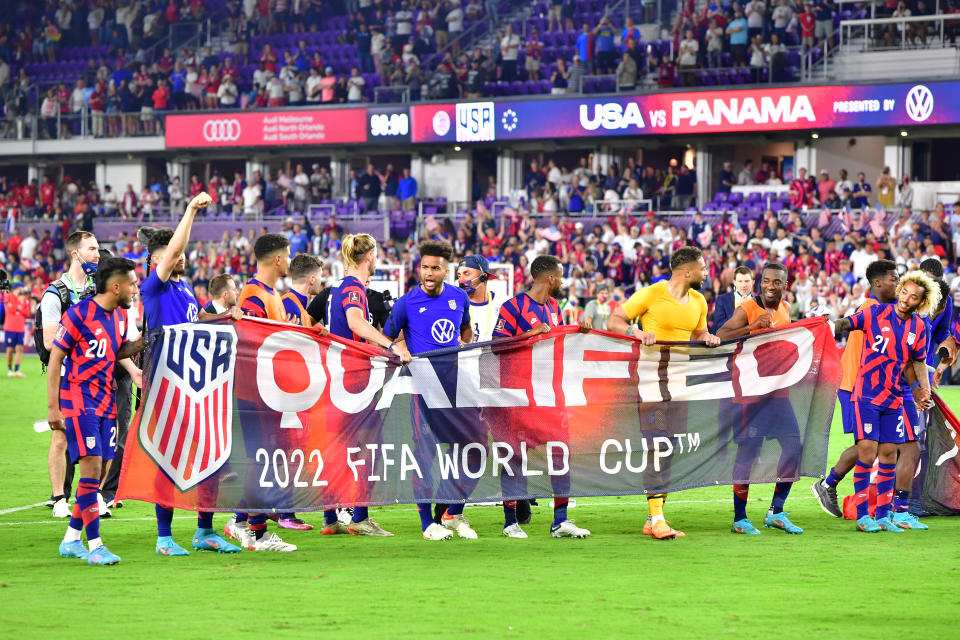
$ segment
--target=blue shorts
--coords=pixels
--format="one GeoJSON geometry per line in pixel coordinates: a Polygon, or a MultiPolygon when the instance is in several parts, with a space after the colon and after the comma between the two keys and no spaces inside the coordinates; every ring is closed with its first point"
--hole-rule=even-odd
{"type": "Polygon", "coordinates": [[[882,408],[865,401],[856,401],[852,403],[855,423],[855,437],[857,441],[864,439],[884,443],[902,444],[906,437],[903,409],[894,409],[882,408]]]}
{"type": "Polygon", "coordinates": [[[99,456],[104,460],[111,460],[115,457],[117,436],[117,428],[116,419],[98,416],[92,413],[84,413],[79,416],[66,418],[65,422],[68,451],[73,462],[84,456],[99,456]]]}
{"type": "Polygon", "coordinates": [[[920,426],[920,417],[912,394],[904,394],[902,409],[904,420],[905,442],[912,442],[917,440],[920,426]]]}
{"type": "Polygon", "coordinates": [[[5,339],[5,346],[8,348],[13,348],[17,346],[24,346],[24,332],[20,332],[4,331],[5,339]]]}
{"type": "Polygon", "coordinates": [[[847,434],[852,434],[856,431],[851,398],[851,391],[839,390],[837,396],[840,406],[843,432],[847,434]]]}

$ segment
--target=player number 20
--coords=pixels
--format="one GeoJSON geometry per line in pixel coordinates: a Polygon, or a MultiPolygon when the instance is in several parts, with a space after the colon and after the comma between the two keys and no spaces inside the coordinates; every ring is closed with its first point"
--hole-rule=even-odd
{"type": "Polygon", "coordinates": [[[294,449],[288,457],[285,449],[275,449],[272,454],[264,448],[259,448],[255,455],[257,462],[263,465],[259,482],[261,488],[272,488],[276,486],[280,488],[287,488],[292,481],[294,487],[318,487],[327,486],[328,482],[320,479],[324,464],[321,453],[315,449],[311,450],[307,457],[301,449],[294,449]],[[315,464],[316,468],[312,481],[309,483],[301,479],[305,462],[315,464]],[[291,466],[296,466],[295,470],[291,478],[291,466]]]}
{"type": "Polygon", "coordinates": [[[106,339],[102,339],[98,340],[88,340],[88,347],[84,353],[84,356],[88,358],[103,358],[105,355],[107,344],[106,339]]]}
{"type": "Polygon", "coordinates": [[[890,339],[882,336],[875,336],[875,340],[871,347],[874,352],[881,353],[885,353],[890,339]]]}

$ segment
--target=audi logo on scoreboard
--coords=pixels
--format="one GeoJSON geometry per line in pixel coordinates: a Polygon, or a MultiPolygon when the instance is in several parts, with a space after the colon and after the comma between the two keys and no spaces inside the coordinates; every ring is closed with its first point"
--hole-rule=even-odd
{"type": "Polygon", "coordinates": [[[204,123],[202,133],[204,140],[211,142],[231,142],[239,140],[241,133],[241,127],[239,121],[235,119],[220,119],[216,120],[209,120],[204,123]]]}

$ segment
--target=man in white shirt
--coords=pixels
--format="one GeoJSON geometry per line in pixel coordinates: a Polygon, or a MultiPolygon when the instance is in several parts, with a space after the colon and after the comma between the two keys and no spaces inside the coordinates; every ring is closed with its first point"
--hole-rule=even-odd
{"type": "Polygon", "coordinates": [[[857,280],[863,280],[866,276],[866,270],[869,265],[878,258],[871,244],[867,243],[862,247],[859,247],[851,253],[850,258],[852,271],[857,280]]]}
{"type": "Polygon", "coordinates": [[[306,211],[306,207],[308,203],[308,195],[310,192],[310,178],[305,172],[302,164],[297,164],[295,175],[293,179],[294,187],[294,198],[296,210],[301,212],[306,211]]]}
{"type": "Polygon", "coordinates": [[[221,107],[227,108],[231,108],[235,106],[239,95],[239,91],[231,76],[229,74],[224,77],[218,89],[217,93],[221,107]]]}
{"type": "Polygon", "coordinates": [[[348,80],[348,90],[347,101],[350,103],[359,103],[362,99],[362,93],[365,82],[364,78],[359,74],[359,70],[355,67],[351,71],[351,76],[348,80]]]}
{"type": "Polygon", "coordinates": [[[501,56],[503,63],[503,80],[508,81],[512,81],[516,79],[518,53],[521,42],[519,36],[513,32],[513,25],[507,25],[504,37],[500,41],[501,56]]]}
{"type": "Polygon", "coordinates": [[[451,0],[452,9],[446,15],[446,19],[451,40],[459,37],[459,33],[463,31],[464,23],[464,15],[462,10],[460,7],[460,0],[451,0]]]}
{"type": "Polygon", "coordinates": [[[677,63],[680,69],[681,78],[686,86],[693,86],[695,78],[695,73],[699,48],[699,43],[693,36],[693,30],[687,29],[685,33],[685,38],[680,42],[677,63]]]}
{"type": "Polygon", "coordinates": [[[396,27],[396,36],[403,37],[404,40],[412,34],[413,30],[413,14],[410,10],[408,1],[404,0],[401,5],[401,9],[395,13],[396,27]]]}
{"type": "Polygon", "coordinates": [[[751,40],[757,35],[761,34],[765,16],[766,6],[763,0],[754,0],[746,5],[745,10],[745,15],[747,19],[748,27],[748,36],[751,40]]]}
{"type": "Polygon", "coordinates": [[[499,312],[502,301],[496,300],[493,292],[488,292],[487,283],[490,273],[489,263],[485,257],[478,255],[471,255],[466,257],[457,270],[458,285],[468,293],[469,303],[470,322],[473,329],[473,342],[483,342],[492,340],[492,334],[499,316],[499,312]]]}
{"type": "Polygon", "coordinates": [[[786,249],[793,246],[793,239],[788,236],[785,228],[781,227],[777,229],[777,238],[771,242],[771,249],[776,251],[779,256],[785,255],[786,249]]]}
{"type": "Polygon", "coordinates": [[[244,189],[242,193],[243,204],[244,210],[244,214],[248,216],[256,216],[260,213],[261,201],[261,194],[259,186],[251,180],[244,189]]]}

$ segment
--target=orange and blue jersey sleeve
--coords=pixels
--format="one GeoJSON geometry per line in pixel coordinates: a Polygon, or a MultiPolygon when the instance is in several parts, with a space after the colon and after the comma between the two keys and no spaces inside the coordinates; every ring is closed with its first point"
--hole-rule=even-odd
{"type": "Polygon", "coordinates": [[[341,303],[344,311],[350,308],[358,308],[365,316],[367,312],[367,300],[366,291],[360,285],[352,283],[343,287],[341,291],[341,303]]]}
{"type": "Polygon", "coordinates": [[[80,338],[80,332],[76,324],[81,320],[77,317],[76,306],[69,309],[63,316],[54,339],[53,344],[69,354],[72,350],[80,338]]]}
{"type": "Polygon", "coordinates": [[[511,298],[501,306],[497,322],[492,333],[493,337],[511,337],[520,335],[518,318],[519,312],[517,305],[516,298],[511,298]]]}
{"type": "Polygon", "coordinates": [[[928,344],[928,333],[926,323],[915,314],[912,319],[914,324],[913,329],[915,336],[913,343],[910,349],[910,359],[922,362],[926,361],[928,344]]]}
{"type": "Polygon", "coordinates": [[[848,318],[851,324],[851,330],[855,330],[864,331],[872,315],[872,308],[865,308],[850,316],[848,318]]]}
{"type": "Polygon", "coordinates": [[[244,299],[241,303],[240,308],[244,315],[266,319],[268,316],[264,303],[257,297],[251,296],[244,299]]]}
{"type": "Polygon", "coordinates": [[[952,335],[955,340],[960,347],[960,318],[958,318],[954,324],[952,330],[952,335]]]}
{"type": "Polygon", "coordinates": [[[292,298],[285,297],[282,299],[284,311],[288,316],[292,316],[296,324],[301,324],[301,314],[302,310],[292,298]]]}

